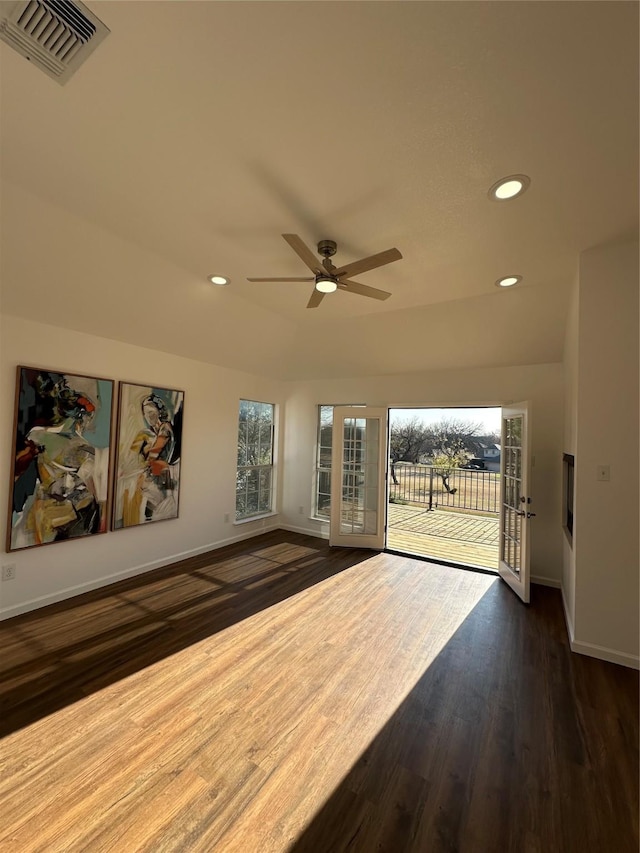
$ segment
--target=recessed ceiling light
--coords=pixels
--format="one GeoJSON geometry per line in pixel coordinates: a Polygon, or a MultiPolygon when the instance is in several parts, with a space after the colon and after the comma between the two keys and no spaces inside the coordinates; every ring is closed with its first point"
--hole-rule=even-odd
{"type": "Polygon", "coordinates": [[[230,283],[230,279],[224,276],[218,275],[208,275],[208,281],[215,285],[222,286],[228,285],[230,283]]]}
{"type": "Polygon", "coordinates": [[[512,287],[522,281],[522,276],[518,275],[509,276],[498,279],[495,283],[496,286],[504,288],[512,287]]]}
{"type": "Polygon", "coordinates": [[[490,189],[488,194],[490,199],[498,201],[510,200],[517,197],[526,191],[530,184],[530,178],[525,175],[512,175],[501,179],[494,184],[490,189]]]}

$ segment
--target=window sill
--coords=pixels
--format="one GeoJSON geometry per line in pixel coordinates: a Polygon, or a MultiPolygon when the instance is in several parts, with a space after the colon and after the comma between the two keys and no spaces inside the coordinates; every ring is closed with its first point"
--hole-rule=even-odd
{"type": "Polygon", "coordinates": [[[325,517],[314,516],[310,516],[309,519],[310,520],[315,522],[319,522],[323,523],[328,524],[330,523],[330,519],[325,517]]]}
{"type": "Polygon", "coordinates": [[[274,517],[280,514],[277,512],[269,512],[257,515],[256,515],[241,519],[234,520],[233,525],[237,526],[260,520],[267,518],[274,517]]]}

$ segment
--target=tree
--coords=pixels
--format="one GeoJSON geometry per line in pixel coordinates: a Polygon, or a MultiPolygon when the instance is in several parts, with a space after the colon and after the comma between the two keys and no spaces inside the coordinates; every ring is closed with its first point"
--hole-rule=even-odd
{"type": "Polygon", "coordinates": [[[391,473],[394,484],[398,484],[395,468],[395,464],[402,461],[417,464],[424,453],[427,443],[427,435],[428,429],[416,415],[410,420],[392,425],[390,431],[390,451],[391,473]]]}
{"type": "Polygon", "coordinates": [[[468,452],[474,453],[473,438],[478,435],[482,427],[480,423],[470,423],[461,419],[445,418],[429,428],[429,439],[435,450],[433,457],[434,465],[439,468],[438,473],[442,480],[443,486],[448,493],[454,494],[456,489],[449,486],[449,478],[453,469],[458,467],[468,459],[468,452]]]}
{"type": "Polygon", "coordinates": [[[430,456],[447,492],[453,494],[456,490],[449,487],[449,478],[452,470],[458,467],[477,452],[474,441],[481,437],[482,424],[455,418],[442,418],[439,422],[429,425],[424,424],[418,415],[408,421],[392,424],[390,432],[390,450],[391,474],[394,485],[398,485],[395,466],[399,462],[418,464],[424,456],[430,456]]]}
{"type": "Polygon", "coordinates": [[[434,448],[434,456],[441,457],[444,464],[449,467],[455,467],[464,462],[469,452],[473,455],[475,451],[473,439],[478,437],[482,428],[482,423],[470,423],[463,420],[452,418],[444,418],[439,422],[429,427],[429,439],[434,448]]]}

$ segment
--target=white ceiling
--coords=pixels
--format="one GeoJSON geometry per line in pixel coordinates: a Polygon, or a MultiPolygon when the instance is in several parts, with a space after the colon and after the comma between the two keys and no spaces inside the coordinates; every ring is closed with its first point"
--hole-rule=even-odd
{"type": "Polygon", "coordinates": [[[437,368],[536,363],[561,360],[568,294],[582,249],[634,236],[638,227],[638,4],[630,2],[151,2],[87,3],[112,32],[64,88],[1,43],[3,311],[257,373],[292,378],[390,373],[437,368]],[[323,237],[338,241],[337,265],[396,246],[404,259],[356,278],[393,293],[385,303],[337,292],[312,311],[305,308],[312,284],[249,284],[247,276],[306,275],[306,268],[279,235],[297,232],[312,248],[323,237]],[[520,199],[500,204],[487,200],[487,190],[498,178],[514,173],[529,174],[532,186],[520,199]],[[515,273],[525,277],[520,290],[499,291],[493,283],[499,276],[515,273]],[[212,288],[205,277],[217,271],[233,279],[230,288],[212,288]]]}

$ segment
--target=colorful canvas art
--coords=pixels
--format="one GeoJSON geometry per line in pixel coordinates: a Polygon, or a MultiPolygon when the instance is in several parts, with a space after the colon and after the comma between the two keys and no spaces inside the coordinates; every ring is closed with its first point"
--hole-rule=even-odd
{"type": "Polygon", "coordinates": [[[110,445],[113,393],[113,382],[105,379],[20,366],[17,372],[17,380],[7,550],[11,551],[103,533],[107,530],[110,471],[110,445]]]}
{"type": "Polygon", "coordinates": [[[163,388],[121,383],[119,397],[117,457],[113,528],[119,529],[178,517],[184,392],[163,388]]]}

